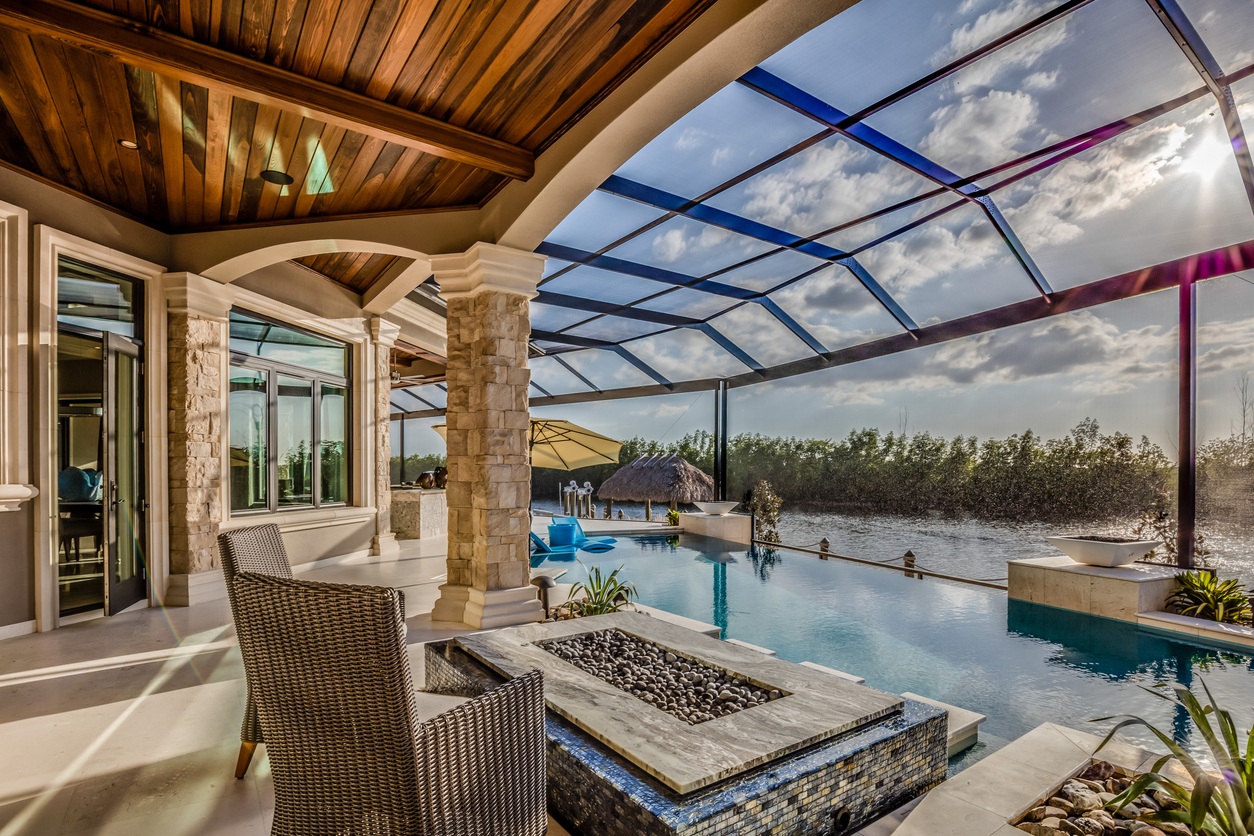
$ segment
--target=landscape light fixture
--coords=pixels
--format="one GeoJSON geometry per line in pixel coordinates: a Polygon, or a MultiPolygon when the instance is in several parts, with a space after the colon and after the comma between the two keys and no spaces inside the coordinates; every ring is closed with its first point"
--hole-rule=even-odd
{"type": "Polygon", "coordinates": [[[294,181],[293,177],[284,172],[272,169],[268,169],[260,172],[260,177],[265,181],[276,185],[285,186],[291,185],[294,181]]]}

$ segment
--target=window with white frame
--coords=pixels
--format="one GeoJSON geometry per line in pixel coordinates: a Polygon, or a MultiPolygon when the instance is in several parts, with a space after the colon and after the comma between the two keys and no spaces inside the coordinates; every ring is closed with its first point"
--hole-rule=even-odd
{"type": "Polygon", "coordinates": [[[230,359],[229,389],[230,507],[233,514],[272,511],[346,504],[350,495],[348,438],[350,369],[348,344],[239,310],[229,312],[230,359]]]}

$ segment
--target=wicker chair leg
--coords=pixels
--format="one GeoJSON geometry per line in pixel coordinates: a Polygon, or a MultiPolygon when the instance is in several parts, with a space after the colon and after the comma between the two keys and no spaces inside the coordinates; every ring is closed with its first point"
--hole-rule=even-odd
{"type": "Polygon", "coordinates": [[[248,769],[257,745],[255,742],[241,741],[235,773],[235,779],[243,779],[248,769]]]}

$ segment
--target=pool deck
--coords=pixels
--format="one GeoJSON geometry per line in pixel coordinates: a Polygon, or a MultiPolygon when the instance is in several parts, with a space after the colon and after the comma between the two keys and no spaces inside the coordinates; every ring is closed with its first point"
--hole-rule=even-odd
{"type": "MultiPolygon", "coordinates": [[[[273,816],[273,782],[263,745],[244,781],[232,779],[246,694],[243,671],[226,599],[179,608],[138,610],[0,642],[0,751],[10,753],[11,768],[0,771],[0,832],[7,836],[123,836],[127,834],[196,834],[200,836],[267,836],[273,816]]],[[[444,540],[404,541],[398,555],[333,565],[299,573],[302,578],[399,587],[405,591],[410,660],[416,686],[424,684],[423,643],[473,632],[465,626],[431,621],[429,613],[444,577],[444,540]]],[[[462,698],[419,693],[414,698],[420,719],[434,716],[462,702],[462,698]]],[[[550,821],[548,836],[567,836],[565,829],[550,821]]]]}

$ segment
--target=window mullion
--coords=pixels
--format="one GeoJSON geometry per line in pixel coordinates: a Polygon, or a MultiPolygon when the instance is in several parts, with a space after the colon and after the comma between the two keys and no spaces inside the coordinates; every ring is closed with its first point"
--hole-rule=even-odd
{"type": "Polygon", "coordinates": [[[322,383],[317,377],[311,381],[312,389],[312,413],[311,464],[311,496],[314,507],[320,507],[322,499],[321,492],[321,411],[322,383]]]}

